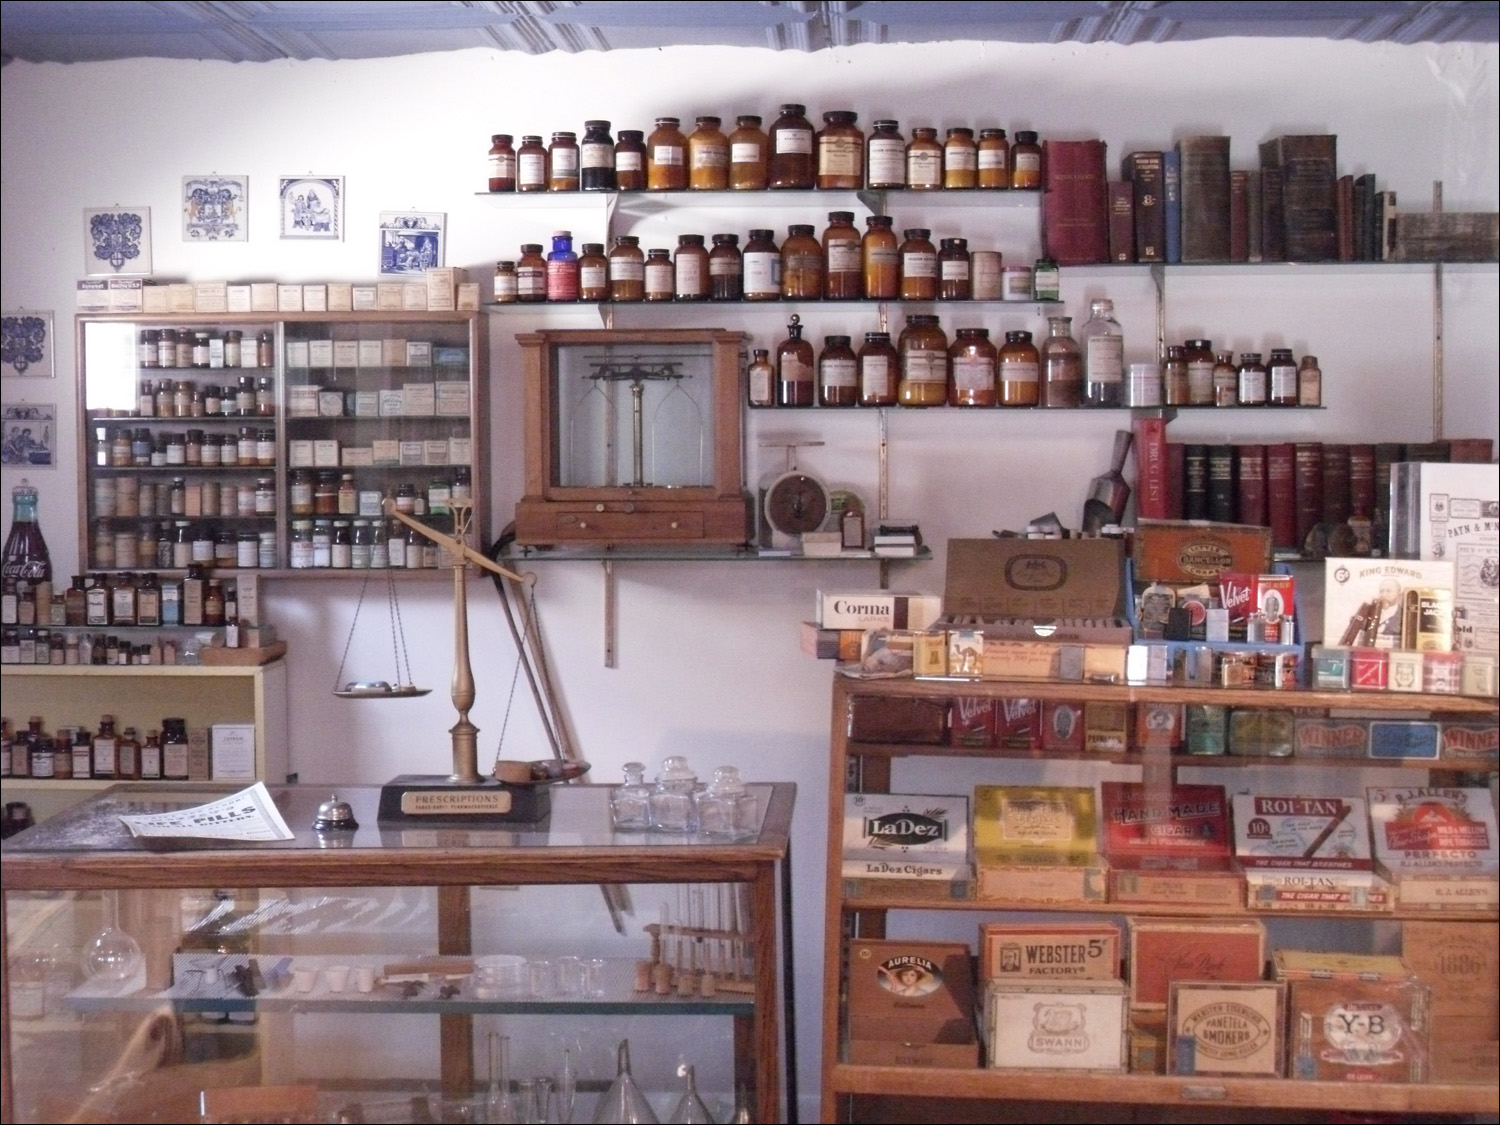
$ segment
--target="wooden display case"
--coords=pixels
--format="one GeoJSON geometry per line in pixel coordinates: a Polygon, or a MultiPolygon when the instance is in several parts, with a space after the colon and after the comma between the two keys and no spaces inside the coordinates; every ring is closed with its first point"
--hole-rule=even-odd
{"type": "Polygon", "coordinates": [[[763,811],[757,837],[731,843],[680,835],[611,832],[608,786],[558,786],[550,817],[534,825],[394,828],[377,823],[378,788],[339,787],[360,825],[354,832],[315,832],[311,827],[328,787],[271,786],[272,797],[297,838],[281,843],[143,840],[130,837],[118,814],[197,805],[224,792],[200,787],[116,788],[3,845],[5,931],[3,1120],[192,1120],[201,1087],[315,1084],[326,1120],[359,1106],[362,1120],[408,1120],[410,1098],[483,1099],[487,1030],[511,1036],[514,1077],[558,1071],[561,1045],[537,1063],[536,1045],[581,1039],[586,1066],[573,1119],[586,1120],[611,1077],[614,1044],[630,1036],[636,1082],[655,1098],[663,1121],[682,1090],[676,1063],[697,1061],[700,1086],[712,1100],[744,1098],[753,1121],[784,1121],[781,956],[790,946],[788,843],[794,785],[751,785],[763,811]],[[721,971],[716,993],[640,990],[637,961],[650,955],[664,913],[681,923],[680,903],[721,893],[733,900],[733,918],[708,911],[709,927],[739,931],[741,972],[721,971]],[[565,955],[597,960],[593,987],[484,987],[471,971],[475,957],[516,954],[558,970],[565,955]],[[104,925],[126,931],[140,949],[123,980],[81,978],[74,966],[104,925]],[[386,980],[401,970],[421,978],[424,959],[436,975],[414,988],[386,980]],[[247,990],[234,983],[252,957],[261,976],[247,990]],[[349,979],[339,990],[326,970],[342,966],[349,979]],[[363,967],[375,978],[366,992],[356,983],[363,967]],[[394,1102],[400,1116],[380,1116],[394,1102]]]}

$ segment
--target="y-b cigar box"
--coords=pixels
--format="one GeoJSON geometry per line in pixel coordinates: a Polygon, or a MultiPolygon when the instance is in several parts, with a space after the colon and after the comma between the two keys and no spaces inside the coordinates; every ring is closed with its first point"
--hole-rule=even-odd
{"type": "Polygon", "coordinates": [[[1128,922],[1128,975],[1131,1005],[1137,1010],[1166,1008],[1172,980],[1217,981],[1259,981],[1265,976],[1266,940],[1265,928],[1259,921],[1195,921],[1176,919],[1129,918],[1128,922]]]}
{"type": "Polygon", "coordinates": [[[858,1064],[975,1068],[980,1054],[974,1032],[974,989],[969,946],[959,943],[854,940],[849,943],[849,1061],[858,1064]]]}
{"type": "Polygon", "coordinates": [[[1413,978],[1399,980],[1321,979],[1292,980],[1289,997],[1289,1067],[1292,1077],[1305,1080],[1398,1083],[1415,1083],[1429,1080],[1428,989],[1413,978]]]}
{"type": "Polygon", "coordinates": [[[1025,1070],[1072,1070],[1123,1073],[1127,1065],[1127,1009],[1125,987],[1121,981],[1050,983],[991,980],[986,984],[984,1022],[990,1068],[1025,1070]]]}
{"type": "Polygon", "coordinates": [[[1118,979],[1120,970],[1120,932],[1113,922],[985,923],[980,925],[980,979],[1095,980],[1118,979]]]}
{"type": "Polygon", "coordinates": [[[1172,981],[1168,1006],[1168,1073],[1180,1075],[1219,1075],[1278,1077],[1283,1075],[1286,984],[1281,982],[1220,982],[1172,981]]]}

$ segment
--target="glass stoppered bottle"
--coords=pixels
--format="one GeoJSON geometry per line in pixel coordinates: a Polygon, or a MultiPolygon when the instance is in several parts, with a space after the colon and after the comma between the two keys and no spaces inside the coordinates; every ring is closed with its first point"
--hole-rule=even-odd
{"type": "Polygon", "coordinates": [[[1082,404],[1084,389],[1083,361],[1081,349],[1071,335],[1071,316],[1048,317],[1049,333],[1039,350],[1042,376],[1041,404],[1046,407],[1076,407],[1082,404]]]}
{"type": "Polygon", "coordinates": [[[1089,406],[1119,407],[1123,400],[1123,331],[1115,318],[1111,299],[1099,298],[1090,303],[1091,316],[1080,331],[1079,341],[1084,358],[1085,404],[1089,406]]]}
{"type": "Polygon", "coordinates": [[[645,768],[644,763],[633,761],[623,765],[624,782],[612,791],[609,797],[612,827],[616,831],[645,831],[651,828],[650,796],[652,787],[645,782],[645,768]]]}
{"type": "Polygon", "coordinates": [[[777,405],[788,407],[810,407],[815,396],[814,357],[811,343],[802,339],[802,327],[799,316],[794,314],[788,323],[788,335],[776,349],[777,405]]]}

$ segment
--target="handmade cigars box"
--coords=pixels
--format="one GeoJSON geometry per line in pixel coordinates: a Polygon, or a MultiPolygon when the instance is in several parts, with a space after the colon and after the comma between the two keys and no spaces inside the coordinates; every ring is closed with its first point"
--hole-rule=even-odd
{"type": "Polygon", "coordinates": [[[991,980],[985,984],[984,1025],[988,1064],[991,1068],[1023,1070],[1070,1070],[1124,1073],[1127,1059],[1127,1002],[1123,981],[1036,982],[991,980]]]}
{"type": "Polygon", "coordinates": [[[1199,869],[1227,870],[1231,851],[1231,836],[1228,801],[1222,785],[1150,784],[1104,781],[1100,785],[1103,852],[1112,869],[1124,867],[1186,870],[1199,869]]]}
{"type": "Polygon", "coordinates": [[[1284,1036],[1287,986],[1284,982],[1224,982],[1172,981],[1168,1005],[1168,1072],[1177,1075],[1280,1077],[1284,1072],[1284,1036]]]}
{"type": "Polygon", "coordinates": [[[1119,978],[1121,941],[1118,927],[1113,922],[1043,922],[984,923],[979,926],[981,980],[1112,980],[1119,978]]]}
{"type": "Polygon", "coordinates": [[[1258,920],[1232,921],[1132,918],[1127,921],[1128,946],[1127,961],[1132,1009],[1166,1009],[1172,980],[1215,981],[1258,981],[1265,976],[1266,930],[1258,920]]]}
{"type": "Polygon", "coordinates": [[[978,1066],[979,1050],[974,1031],[974,988],[970,950],[966,944],[855,939],[849,942],[848,988],[849,1062],[857,1064],[974,1068],[978,1066]]]}

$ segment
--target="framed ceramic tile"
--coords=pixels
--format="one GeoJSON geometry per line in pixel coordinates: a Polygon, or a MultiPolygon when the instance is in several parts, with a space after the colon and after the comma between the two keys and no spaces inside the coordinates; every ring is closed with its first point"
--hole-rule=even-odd
{"type": "Polygon", "coordinates": [[[150,275],[152,271],[150,210],[146,207],[87,208],[84,212],[85,270],[86,276],[114,276],[119,274],[150,275]]]}
{"type": "Polygon", "coordinates": [[[279,180],[280,237],[284,239],[307,240],[342,240],[344,224],[344,178],[340,176],[281,176],[279,180]]]}
{"type": "Polygon", "coordinates": [[[248,175],[206,175],[183,176],[182,185],[183,240],[192,243],[228,242],[248,242],[248,175]]]}
{"type": "Polygon", "coordinates": [[[444,266],[444,241],[446,212],[380,212],[380,243],[379,272],[381,276],[420,276],[428,269],[444,266]]]}
{"type": "Polygon", "coordinates": [[[55,376],[53,337],[53,315],[51,311],[21,309],[0,314],[0,375],[28,378],[51,378],[55,376]]]}
{"type": "Polygon", "coordinates": [[[0,404],[0,452],[0,463],[8,467],[55,468],[54,447],[56,436],[56,405],[48,403],[7,403],[0,404]]]}

